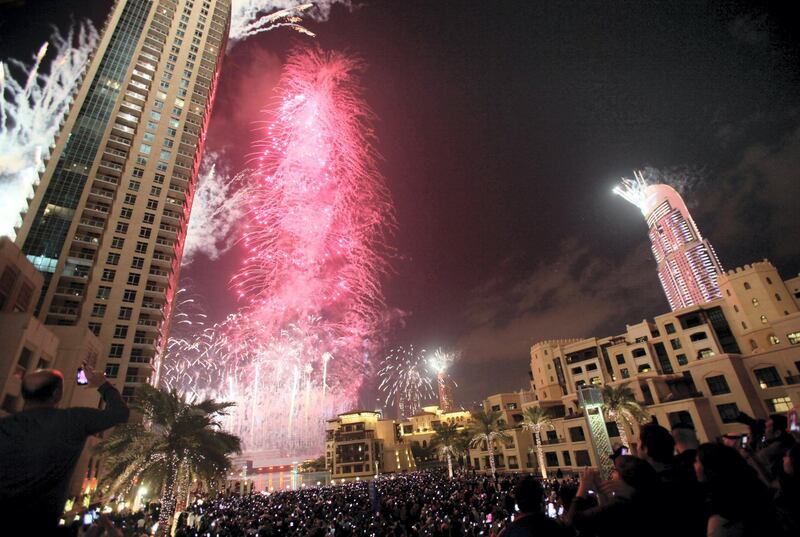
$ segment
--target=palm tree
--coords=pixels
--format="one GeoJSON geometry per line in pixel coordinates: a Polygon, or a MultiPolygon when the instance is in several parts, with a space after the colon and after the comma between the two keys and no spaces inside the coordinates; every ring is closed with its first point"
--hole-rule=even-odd
{"type": "Polygon", "coordinates": [[[554,427],[546,410],[536,406],[523,409],[523,420],[521,427],[525,430],[533,432],[537,452],[537,456],[542,478],[547,479],[547,473],[542,446],[541,431],[554,427]]]}
{"type": "Polygon", "coordinates": [[[621,441],[625,447],[630,448],[630,446],[625,427],[627,423],[633,431],[634,423],[639,423],[647,419],[647,413],[635,399],[633,391],[628,386],[626,382],[615,388],[609,385],[605,385],[602,389],[602,394],[604,402],[604,410],[607,417],[615,422],[619,431],[621,441]]]}
{"type": "Polygon", "coordinates": [[[452,458],[455,452],[457,439],[459,435],[458,426],[454,423],[434,423],[433,427],[435,434],[431,440],[431,445],[437,448],[446,458],[448,466],[448,474],[451,479],[453,478],[452,458]]]}
{"type": "Polygon", "coordinates": [[[161,486],[161,510],[159,518],[159,533],[164,536],[169,533],[177,502],[183,499],[193,479],[207,485],[224,476],[231,464],[228,456],[241,451],[240,438],[220,430],[218,417],[226,414],[226,410],[234,404],[207,399],[199,403],[189,402],[175,391],[168,391],[144,385],[137,389],[137,397],[130,406],[142,416],[143,420],[118,426],[109,437],[97,445],[95,449],[106,461],[106,483],[112,493],[127,492],[135,481],[156,483],[161,486]]]}
{"type": "Polygon", "coordinates": [[[492,477],[495,478],[496,472],[496,466],[494,456],[494,442],[498,440],[504,442],[512,438],[497,422],[502,413],[499,411],[494,411],[486,412],[482,410],[478,410],[472,413],[472,423],[470,427],[471,440],[470,446],[474,448],[486,442],[489,455],[490,466],[492,477]]]}

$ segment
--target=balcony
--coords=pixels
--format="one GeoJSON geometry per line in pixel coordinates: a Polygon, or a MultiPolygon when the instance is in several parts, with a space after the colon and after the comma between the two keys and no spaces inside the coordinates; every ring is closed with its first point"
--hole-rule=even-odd
{"type": "Polygon", "coordinates": [[[48,312],[48,316],[70,317],[76,317],[79,311],[77,307],[66,307],[52,306],[48,312]]]}
{"type": "Polygon", "coordinates": [[[90,202],[86,202],[85,207],[86,211],[90,211],[103,214],[104,215],[108,214],[110,209],[108,205],[98,203],[90,202]]]}
{"type": "Polygon", "coordinates": [[[143,328],[143,330],[152,331],[159,331],[161,322],[153,319],[144,319],[140,318],[137,322],[137,325],[143,328]]]}
{"type": "Polygon", "coordinates": [[[116,131],[125,133],[133,135],[135,134],[135,129],[129,127],[119,123],[115,123],[112,128],[116,131]]]}
{"type": "Polygon", "coordinates": [[[166,294],[167,289],[168,288],[149,284],[145,286],[145,294],[149,294],[153,295],[162,296],[166,294]]]}
{"type": "Polygon", "coordinates": [[[83,293],[84,289],[75,288],[71,287],[65,287],[57,287],[54,294],[61,296],[65,296],[71,298],[77,297],[79,298],[83,297],[83,293]]]}
{"type": "Polygon", "coordinates": [[[125,149],[130,148],[131,144],[130,140],[124,137],[118,136],[111,133],[108,138],[109,146],[125,149]]]}
{"type": "Polygon", "coordinates": [[[334,435],[334,440],[338,442],[363,440],[370,439],[374,439],[374,431],[354,431],[350,432],[336,431],[334,435]]]}
{"type": "Polygon", "coordinates": [[[94,230],[98,230],[102,231],[104,228],[105,222],[102,220],[82,218],[79,222],[79,226],[87,227],[94,230]]]}
{"type": "Polygon", "coordinates": [[[121,164],[116,163],[105,160],[101,160],[99,166],[99,170],[106,172],[116,173],[121,174],[123,167],[121,164]]]}
{"type": "Polygon", "coordinates": [[[94,197],[98,198],[102,200],[113,200],[114,195],[114,191],[102,189],[94,188],[90,188],[89,198],[94,197]]]}
{"type": "Polygon", "coordinates": [[[124,123],[122,124],[127,124],[132,127],[137,127],[139,120],[139,118],[131,114],[120,111],[116,117],[116,121],[124,123]]]}
{"type": "Polygon", "coordinates": [[[100,186],[107,187],[116,188],[120,180],[116,177],[111,176],[98,173],[95,177],[95,181],[102,183],[100,186]]]}

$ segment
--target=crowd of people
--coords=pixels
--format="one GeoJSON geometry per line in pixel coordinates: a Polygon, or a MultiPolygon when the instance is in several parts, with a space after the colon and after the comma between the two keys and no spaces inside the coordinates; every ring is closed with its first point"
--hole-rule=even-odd
{"type": "Polygon", "coordinates": [[[596,470],[585,469],[578,479],[540,481],[530,476],[506,475],[493,480],[485,474],[463,473],[451,479],[442,472],[420,472],[383,476],[373,481],[266,494],[230,495],[195,502],[181,514],[176,529],[176,536],[320,536],[337,535],[442,536],[617,536],[650,535],[728,537],[800,535],[800,447],[786,430],[786,417],[776,414],[767,421],[760,441],[745,447],[732,434],[718,443],[699,444],[692,428],[679,425],[671,431],[654,423],[642,426],[634,455],[616,451],[611,479],[603,479],[596,470]]]}

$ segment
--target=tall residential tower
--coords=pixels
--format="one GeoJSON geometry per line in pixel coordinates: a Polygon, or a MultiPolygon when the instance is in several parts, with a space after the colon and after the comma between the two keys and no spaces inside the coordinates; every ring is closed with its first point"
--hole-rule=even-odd
{"type": "Polygon", "coordinates": [[[231,0],[116,0],[96,50],[51,154],[16,240],[28,258],[44,275],[44,286],[36,314],[48,325],[86,325],[100,340],[102,347],[99,363],[128,399],[139,383],[156,381],[158,352],[164,345],[204,143],[230,24],[231,0]]]}
{"type": "Polygon", "coordinates": [[[657,262],[658,276],[672,310],[698,305],[720,298],[718,278],[722,271],[720,264],[711,244],[703,238],[680,195],[672,187],[662,184],[648,185],[640,172],[632,180],[624,179],[622,184],[613,191],[638,207],[644,216],[648,226],[652,252],[657,262]]]}

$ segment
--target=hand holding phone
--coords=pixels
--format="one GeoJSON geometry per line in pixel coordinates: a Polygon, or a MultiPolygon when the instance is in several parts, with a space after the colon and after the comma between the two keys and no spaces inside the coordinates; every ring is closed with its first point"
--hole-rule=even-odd
{"type": "Polygon", "coordinates": [[[76,380],[77,385],[82,386],[88,385],[89,381],[86,375],[85,371],[83,367],[80,367],[77,369],[76,380]]]}

